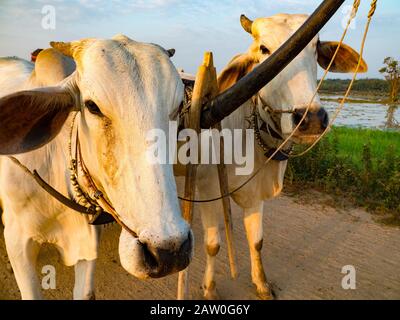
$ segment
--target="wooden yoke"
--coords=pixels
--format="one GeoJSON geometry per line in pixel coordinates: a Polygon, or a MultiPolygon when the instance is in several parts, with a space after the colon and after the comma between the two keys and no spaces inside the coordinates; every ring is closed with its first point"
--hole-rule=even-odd
{"type": "MultiPolygon", "coordinates": [[[[212,99],[218,94],[218,87],[216,70],[213,64],[213,56],[211,52],[206,52],[204,58],[203,63],[198,70],[192,96],[191,107],[189,111],[188,122],[185,127],[195,130],[199,135],[201,131],[200,124],[201,113],[203,105],[212,99]]],[[[223,198],[224,218],[228,247],[228,251],[232,277],[236,278],[236,270],[234,252],[233,247],[231,210],[229,197],[223,198]]],[[[185,184],[184,199],[194,200],[195,192],[197,168],[197,164],[190,163],[186,165],[185,184]]],[[[229,190],[226,170],[223,161],[223,154],[224,148],[222,139],[221,137],[220,150],[220,164],[218,164],[218,173],[219,177],[221,194],[227,194],[229,190]]],[[[188,268],[179,273],[178,282],[177,299],[182,300],[188,298],[188,268]]],[[[182,214],[185,220],[190,224],[192,223],[194,202],[188,201],[183,201],[182,208],[182,214]]],[[[221,128],[220,123],[215,126],[219,131],[221,128]]]]}

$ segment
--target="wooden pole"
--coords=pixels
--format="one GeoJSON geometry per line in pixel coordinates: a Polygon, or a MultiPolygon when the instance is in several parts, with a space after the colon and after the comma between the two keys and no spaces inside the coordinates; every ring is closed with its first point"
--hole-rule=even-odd
{"type": "MultiPolygon", "coordinates": [[[[189,111],[189,117],[188,124],[185,124],[185,127],[195,130],[199,135],[200,131],[200,117],[203,104],[210,98],[210,94],[215,91],[210,85],[212,78],[210,78],[210,74],[215,73],[215,69],[213,63],[213,57],[211,52],[206,52],[204,58],[203,64],[199,68],[196,77],[195,85],[194,85],[192,97],[191,107],[189,111]]],[[[196,176],[197,170],[197,164],[190,163],[186,166],[185,183],[185,188],[184,195],[185,199],[193,200],[195,195],[196,176]]],[[[188,267],[186,269],[180,272],[178,278],[177,300],[182,300],[188,298],[188,267]]],[[[183,201],[182,208],[182,214],[184,219],[190,224],[192,223],[193,215],[193,202],[183,201]]]]}
{"type": "MultiPolygon", "coordinates": [[[[232,215],[231,211],[230,196],[222,198],[223,205],[224,219],[226,240],[227,242],[228,254],[231,276],[234,280],[237,276],[237,272],[235,253],[233,242],[233,232],[232,215]]],[[[224,144],[222,136],[220,139],[220,162],[217,166],[218,168],[218,172],[220,188],[221,195],[225,195],[229,193],[228,181],[228,177],[225,164],[224,163],[224,144]]],[[[221,124],[214,126],[221,132],[221,124]]]]}

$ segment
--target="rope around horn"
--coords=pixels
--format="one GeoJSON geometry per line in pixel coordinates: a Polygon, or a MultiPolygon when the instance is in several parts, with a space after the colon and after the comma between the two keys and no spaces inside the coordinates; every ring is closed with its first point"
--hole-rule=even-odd
{"type": "MultiPolygon", "coordinates": [[[[248,179],[228,193],[214,198],[206,199],[195,199],[193,200],[178,196],[179,200],[188,202],[197,203],[205,203],[217,201],[222,199],[226,197],[229,197],[241,189],[245,186],[257,176],[265,166],[265,165],[269,163],[276,154],[281,151],[287,142],[292,138],[295,133],[299,128],[306,117],[316,96],[334,61],[337,55],[346,35],[352,21],[356,17],[360,3],[360,0],[354,0],[352,12],[348,20],[347,24],[337,47],[334,54],[321,79],[305,111],[303,116],[298,124],[294,129],[290,135],[286,138],[269,158],[258,168],[256,170],[248,179]]],[[[371,16],[372,18],[373,13],[368,15],[370,20],[371,16]]],[[[375,8],[377,0],[373,0],[373,3],[375,3],[375,8]]]]}

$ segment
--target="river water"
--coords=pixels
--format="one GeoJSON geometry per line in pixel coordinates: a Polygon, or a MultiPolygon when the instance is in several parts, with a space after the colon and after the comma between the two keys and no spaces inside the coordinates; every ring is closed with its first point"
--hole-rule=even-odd
{"type": "MultiPolygon", "coordinates": [[[[400,106],[396,108],[391,108],[387,105],[376,103],[367,103],[363,102],[358,103],[352,100],[357,100],[357,97],[349,97],[352,101],[346,103],[335,122],[335,126],[343,126],[358,127],[383,129],[390,128],[395,128],[400,129],[400,106]]],[[[329,95],[321,95],[321,99],[328,98],[329,102],[324,100],[321,102],[328,112],[331,118],[339,104],[339,101],[331,101],[331,99],[337,100],[343,96],[329,95]]]]}

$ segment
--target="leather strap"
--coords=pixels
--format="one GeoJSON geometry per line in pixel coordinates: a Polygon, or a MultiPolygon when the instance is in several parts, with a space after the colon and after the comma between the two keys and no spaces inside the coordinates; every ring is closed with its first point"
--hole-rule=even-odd
{"type": "Polygon", "coordinates": [[[46,192],[62,204],[67,207],[77,212],[84,214],[94,216],[88,224],[96,225],[100,225],[110,223],[115,221],[109,213],[103,211],[100,215],[93,206],[87,207],[83,206],[72,200],[66,197],[51,186],[42,178],[36,170],[32,172],[17,159],[15,157],[9,156],[9,159],[34,179],[35,182],[46,192]]]}

